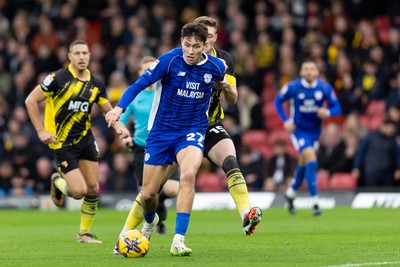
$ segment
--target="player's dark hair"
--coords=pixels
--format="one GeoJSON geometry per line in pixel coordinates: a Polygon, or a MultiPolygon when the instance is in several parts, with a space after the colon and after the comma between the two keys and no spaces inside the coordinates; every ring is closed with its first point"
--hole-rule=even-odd
{"type": "Polygon", "coordinates": [[[182,38],[187,37],[194,37],[199,39],[204,43],[206,42],[208,34],[208,30],[206,26],[198,22],[191,22],[184,25],[181,31],[181,36],[182,38]]]}
{"type": "Polygon", "coordinates": [[[207,16],[200,16],[195,19],[194,22],[198,22],[205,25],[209,27],[218,28],[218,22],[215,18],[207,16]]]}
{"type": "Polygon", "coordinates": [[[69,52],[71,52],[73,47],[76,45],[85,45],[89,47],[88,43],[85,41],[81,39],[78,39],[74,41],[69,45],[69,52]]]}
{"type": "Polygon", "coordinates": [[[317,64],[316,60],[311,57],[306,57],[302,62],[302,64],[307,63],[313,63],[317,65],[317,64]]]}

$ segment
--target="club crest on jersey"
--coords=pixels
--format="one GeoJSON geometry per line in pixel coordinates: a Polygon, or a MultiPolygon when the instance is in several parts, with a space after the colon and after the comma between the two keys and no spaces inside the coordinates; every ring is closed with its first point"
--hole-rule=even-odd
{"type": "Polygon", "coordinates": [[[212,76],[212,75],[207,73],[205,74],[204,75],[204,80],[206,84],[207,82],[207,84],[211,82],[212,76]]]}
{"type": "Polygon", "coordinates": [[[305,98],[305,94],[304,93],[300,93],[298,96],[299,99],[304,99],[305,98]]]}
{"type": "Polygon", "coordinates": [[[60,165],[64,168],[67,168],[68,166],[68,162],[67,161],[63,161],[60,165]]]}
{"type": "Polygon", "coordinates": [[[316,91],[314,95],[316,100],[321,100],[323,96],[322,92],[318,91],[317,92],[316,91]]]}

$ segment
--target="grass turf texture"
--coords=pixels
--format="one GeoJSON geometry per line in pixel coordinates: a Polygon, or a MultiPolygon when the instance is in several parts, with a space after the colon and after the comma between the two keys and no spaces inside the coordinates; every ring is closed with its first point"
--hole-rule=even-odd
{"type": "Polygon", "coordinates": [[[190,226],[187,236],[186,245],[194,250],[191,257],[173,257],[169,255],[175,219],[175,210],[170,210],[167,222],[168,234],[164,236],[152,235],[149,253],[144,258],[130,259],[112,253],[116,239],[128,213],[106,209],[99,209],[93,228],[94,232],[104,244],[76,244],[75,239],[79,223],[79,212],[72,211],[2,210],[0,224],[0,266],[135,266],[248,266],[249,264],[257,266],[324,266],[350,264],[386,262],[400,264],[400,210],[379,208],[363,210],[354,210],[346,207],[341,207],[331,210],[324,210],[321,217],[313,217],[310,210],[299,210],[295,216],[291,216],[285,209],[273,208],[263,211],[263,219],[253,236],[246,236],[242,233],[239,215],[234,210],[210,211],[194,211],[191,216],[190,226]]]}

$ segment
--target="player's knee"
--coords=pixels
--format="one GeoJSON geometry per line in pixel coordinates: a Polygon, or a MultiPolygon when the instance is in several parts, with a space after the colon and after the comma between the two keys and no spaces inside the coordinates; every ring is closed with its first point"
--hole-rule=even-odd
{"type": "Polygon", "coordinates": [[[225,173],[226,173],[231,170],[237,168],[239,169],[239,164],[236,157],[231,155],[227,157],[226,157],[223,163],[222,167],[225,173]]]}
{"type": "Polygon", "coordinates": [[[156,197],[157,193],[147,192],[142,192],[141,201],[143,203],[148,203],[153,201],[156,197]]]}
{"type": "Polygon", "coordinates": [[[88,185],[87,191],[86,195],[98,195],[99,191],[99,185],[97,182],[96,184],[90,185],[88,185]]]}
{"type": "Polygon", "coordinates": [[[196,173],[194,169],[187,169],[189,170],[182,171],[181,174],[180,179],[181,183],[184,182],[185,182],[189,183],[194,182],[196,173]]]}
{"type": "Polygon", "coordinates": [[[69,190],[70,193],[72,198],[73,198],[77,200],[79,200],[83,198],[87,195],[87,191],[84,189],[79,189],[77,190],[69,190]]]}

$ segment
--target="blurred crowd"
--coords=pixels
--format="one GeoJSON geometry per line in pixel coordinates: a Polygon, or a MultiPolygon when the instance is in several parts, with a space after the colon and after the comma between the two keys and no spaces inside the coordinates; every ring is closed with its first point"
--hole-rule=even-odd
{"type": "MultiPolygon", "coordinates": [[[[225,105],[226,115],[224,125],[231,135],[236,145],[239,160],[250,191],[268,191],[283,190],[292,177],[297,156],[273,108],[273,98],[283,84],[298,77],[299,64],[306,57],[315,58],[321,72],[321,77],[333,86],[344,111],[343,116],[327,121],[324,127],[318,158],[320,171],[330,177],[337,173],[347,173],[356,178],[356,187],[378,186],[393,187],[400,184],[400,2],[395,0],[241,0],[168,1],[118,0],[40,0],[36,1],[18,0],[0,0],[0,195],[25,195],[50,192],[50,175],[54,169],[51,151],[40,142],[28,118],[24,104],[26,96],[50,72],[67,65],[68,44],[74,39],[83,39],[89,43],[91,52],[90,71],[105,82],[109,99],[115,105],[125,88],[137,78],[138,65],[142,57],[148,55],[157,57],[180,44],[180,27],[201,15],[216,17],[220,23],[217,46],[231,53],[234,59],[239,93],[238,103],[234,106],[225,105]]],[[[107,126],[102,115],[96,108],[93,112],[92,128],[101,152],[100,171],[101,193],[137,191],[130,164],[131,156],[107,126]]],[[[198,191],[221,190],[227,190],[222,172],[205,160],[199,174],[198,191]],[[206,179],[209,175],[213,178],[209,183],[206,179]]]]}

